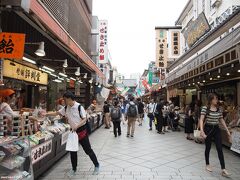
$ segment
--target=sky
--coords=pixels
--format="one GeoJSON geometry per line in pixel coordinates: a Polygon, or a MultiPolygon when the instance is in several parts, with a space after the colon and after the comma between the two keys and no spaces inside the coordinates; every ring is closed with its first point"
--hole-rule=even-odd
{"type": "Polygon", "coordinates": [[[155,26],[173,26],[181,13],[188,0],[93,0],[93,15],[97,15],[100,20],[108,20],[108,45],[112,60],[112,64],[117,67],[119,73],[123,74],[128,79],[131,73],[138,73],[142,74],[148,67],[148,63],[151,61],[155,61],[155,26]]]}

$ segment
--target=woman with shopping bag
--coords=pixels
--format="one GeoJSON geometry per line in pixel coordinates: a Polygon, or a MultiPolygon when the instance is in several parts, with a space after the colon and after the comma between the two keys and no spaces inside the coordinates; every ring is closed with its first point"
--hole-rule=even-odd
{"type": "Polygon", "coordinates": [[[72,129],[69,135],[66,147],[66,151],[70,151],[71,162],[72,164],[72,168],[69,172],[69,177],[76,175],[78,158],[77,154],[78,148],[78,143],[80,143],[83,148],[83,149],[88,156],[89,156],[93,163],[95,167],[93,174],[97,175],[99,172],[99,163],[95,154],[91,147],[91,145],[88,136],[86,124],[86,113],[84,109],[80,104],[75,101],[75,95],[71,92],[67,91],[63,96],[66,106],[56,112],[45,114],[48,116],[53,116],[58,115],[65,116],[72,129]]]}
{"type": "Polygon", "coordinates": [[[215,93],[211,93],[209,94],[208,95],[208,105],[202,108],[201,112],[200,123],[201,136],[205,139],[205,152],[206,170],[210,172],[214,171],[213,170],[209,162],[209,156],[211,148],[212,139],[214,138],[215,143],[218,154],[218,156],[220,163],[222,171],[222,176],[227,177],[231,176],[225,168],[225,164],[223,152],[222,147],[222,140],[221,133],[219,125],[221,123],[227,132],[230,142],[231,140],[231,135],[229,131],[223,118],[223,115],[221,110],[219,109],[218,104],[218,97],[215,93]]]}

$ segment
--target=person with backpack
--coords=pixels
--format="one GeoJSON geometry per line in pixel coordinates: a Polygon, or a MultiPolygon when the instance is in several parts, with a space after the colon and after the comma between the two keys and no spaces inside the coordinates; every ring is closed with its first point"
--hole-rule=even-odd
{"type": "Polygon", "coordinates": [[[117,137],[117,133],[119,137],[120,136],[121,136],[121,120],[122,114],[120,106],[119,108],[119,103],[120,102],[116,101],[115,100],[113,108],[111,109],[110,116],[113,123],[113,129],[115,137],[117,137]],[[118,130],[118,134],[117,132],[118,130]]]}
{"type": "Polygon", "coordinates": [[[222,147],[222,143],[221,130],[219,126],[220,122],[228,134],[229,142],[231,142],[231,135],[229,131],[223,118],[223,112],[219,109],[218,104],[218,97],[215,93],[210,93],[208,96],[208,105],[203,107],[201,111],[200,122],[200,127],[201,135],[205,140],[205,152],[206,170],[210,172],[214,171],[213,170],[209,162],[209,156],[211,148],[212,139],[214,138],[215,143],[221,167],[222,170],[221,175],[225,177],[229,177],[230,175],[225,168],[225,164],[223,152],[222,147]]]}
{"type": "Polygon", "coordinates": [[[138,109],[139,117],[138,115],[139,126],[142,126],[142,122],[144,117],[144,105],[142,101],[141,102],[141,98],[139,98],[137,99],[138,103],[138,109]]]}
{"type": "MultiPolygon", "coordinates": [[[[95,167],[94,170],[93,175],[95,175],[99,174],[99,168],[100,166],[96,156],[93,150],[92,150],[87,131],[86,122],[86,113],[84,109],[80,104],[75,101],[75,96],[72,92],[68,91],[63,95],[64,101],[65,99],[66,106],[56,112],[48,113],[47,112],[46,116],[58,116],[56,115],[65,116],[67,120],[67,121],[71,127],[72,131],[75,131],[78,135],[79,142],[81,145],[86,154],[89,156],[93,163],[95,167]]],[[[77,152],[70,152],[70,156],[72,165],[72,169],[69,172],[68,176],[71,177],[75,176],[77,171],[78,159],[77,152]]]]}
{"type": "Polygon", "coordinates": [[[128,123],[127,136],[128,138],[131,134],[131,137],[134,137],[135,125],[136,120],[138,115],[138,110],[137,106],[134,102],[134,97],[130,97],[129,100],[130,98],[130,102],[126,105],[126,109],[125,113],[128,120],[128,123]]]}
{"type": "Polygon", "coordinates": [[[110,106],[108,102],[106,101],[105,100],[103,108],[104,118],[105,129],[109,129],[111,125],[110,124],[110,106]]]}

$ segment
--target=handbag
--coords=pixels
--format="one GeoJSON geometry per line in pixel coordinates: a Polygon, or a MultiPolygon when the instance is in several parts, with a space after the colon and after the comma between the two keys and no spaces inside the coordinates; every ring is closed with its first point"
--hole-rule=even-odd
{"type": "Polygon", "coordinates": [[[201,139],[202,138],[201,133],[201,131],[197,129],[195,130],[194,131],[194,138],[199,139],[201,139]]]}
{"type": "Polygon", "coordinates": [[[74,131],[75,132],[71,131],[68,136],[67,142],[66,145],[66,151],[77,152],[79,149],[78,134],[74,131]]]}

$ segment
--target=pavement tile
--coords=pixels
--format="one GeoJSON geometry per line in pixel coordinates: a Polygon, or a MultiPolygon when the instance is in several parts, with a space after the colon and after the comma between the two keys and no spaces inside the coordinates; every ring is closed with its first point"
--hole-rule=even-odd
{"type": "MultiPolygon", "coordinates": [[[[92,147],[96,154],[100,163],[100,171],[99,175],[91,175],[94,167],[91,161],[81,147],[78,154],[79,161],[77,175],[70,179],[91,180],[174,180],[226,180],[226,178],[221,177],[219,161],[217,155],[216,150],[211,150],[210,161],[215,170],[212,174],[205,171],[205,165],[204,154],[205,146],[202,144],[197,144],[191,141],[187,141],[183,132],[171,132],[161,136],[154,131],[150,132],[148,130],[148,122],[144,122],[144,126],[140,127],[136,126],[135,138],[126,138],[126,125],[122,126],[123,136],[116,138],[113,137],[112,128],[110,131],[103,128],[103,127],[94,132],[90,137],[92,147]]],[[[41,180],[58,180],[69,179],[66,175],[68,170],[71,169],[71,165],[69,153],[56,164],[39,178],[41,180]]],[[[224,154],[227,167],[232,175],[230,179],[233,180],[240,180],[240,157],[236,155],[228,149],[224,149],[224,154]]],[[[215,149],[214,144],[211,148],[215,149]]]]}

